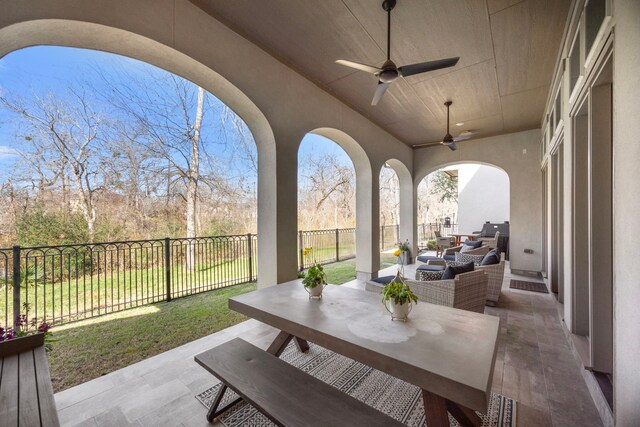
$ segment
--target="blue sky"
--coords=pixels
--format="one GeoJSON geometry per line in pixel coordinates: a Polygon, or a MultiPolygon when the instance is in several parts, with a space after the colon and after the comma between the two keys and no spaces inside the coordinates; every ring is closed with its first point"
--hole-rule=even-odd
{"type": "MultiPolygon", "coordinates": [[[[99,90],[104,86],[95,75],[95,70],[123,69],[130,75],[143,78],[151,72],[158,71],[156,67],[136,60],[108,53],[83,49],[41,46],[23,49],[12,53],[0,59],[0,91],[16,93],[23,97],[52,93],[62,93],[76,80],[87,80],[91,86],[99,90]]],[[[20,148],[14,137],[17,130],[14,119],[4,111],[0,109],[0,169],[5,176],[18,158],[15,154],[15,150],[20,148]]],[[[337,144],[323,137],[309,134],[303,140],[300,147],[299,158],[312,155],[334,154],[345,164],[352,164],[347,155],[337,144]]],[[[215,145],[209,150],[224,159],[227,155],[215,145]]],[[[234,169],[241,170],[246,166],[237,161],[234,169]]]]}

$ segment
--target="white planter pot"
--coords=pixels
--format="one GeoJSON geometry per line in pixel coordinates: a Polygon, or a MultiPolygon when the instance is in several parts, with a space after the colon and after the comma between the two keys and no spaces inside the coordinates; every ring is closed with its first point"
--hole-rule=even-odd
{"type": "Polygon", "coordinates": [[[411,310],[411,306],[412,306],[411,302],[407,302],[403,304],[396,304],[392,299],[388,303],[388,309],[390,312],[393,320],[399,320],[406,321],[411,310]]]}
{"type": "Polygon", "coordinates": [[[319,284],[312,288],[313,287],[305,287],[305,290],[309,293],[309,297],[313,299],[318,299],[322,298],[322,294],[323,290],[326,285],[327,284],[319,284]]]}

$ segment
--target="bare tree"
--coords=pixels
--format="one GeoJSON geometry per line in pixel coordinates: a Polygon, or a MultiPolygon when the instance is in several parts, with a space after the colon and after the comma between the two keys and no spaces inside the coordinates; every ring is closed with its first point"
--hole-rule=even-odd
{"type": "Polygon", "coordinates": [[[68,97],[62,99],[51,94],[43,98],[30,97],[28,101],[16,97],[10,98],[6,95],[0,95],[0,105],[17,115],[28,127],[26,135],[21,138],[27,145],[24,156],[34,166],[39,176],[39,189],[50,186],[60,179],[63,189],[66,187],[65,172],[69,169],[75,192],[75,202],[86,223],[90,241],[95,237],[96,205],[96,194],[101,188],[100,177],[103,165],[95,148],[101,137],[102,119],[99,113],[94,110],[83,88],[68,89],[68,97]]]}
{"type": "Polygon", "coordinates": [[[299,226],[306,228],[320,228],[353,226],[355,215],[355,173],[352,167],[347,166],[339,161],[338,157],[332,154],[326,154],[318,156],[313,155],[301,161],[300,169],[304,171],[302,183],[299,188],[299,217],[303,222],[299,226]]]}

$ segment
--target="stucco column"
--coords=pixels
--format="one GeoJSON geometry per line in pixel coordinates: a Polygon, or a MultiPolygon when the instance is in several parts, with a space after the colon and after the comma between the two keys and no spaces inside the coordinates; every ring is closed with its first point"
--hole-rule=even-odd
{"type": "Polygon", "coordinates": [[[638,187],[638,160],[640,156],[640,104],[638,100],[640,96],[640,52],[638,48],[640,41],[640,3],[636,0],[615,0],[613,4],[615,17],[615,27],[613,77],[613,105],[614,209],[614,362],[614,409],[616,426],[637,426],[640,419],[640,406],[637,398],[640,394],[640,366],[637,361],[640,350],[640,316],[637,310],[640,305],[640,264],[638,260],[637,236],[640,231],[638,216],[640,209],[640,191],[638,187]]]}
{"type": "Polygon", "coordinates": [[[258,288],[263,288],[296,279],[297,275],[297,145],[301,138],[285,137],[276,136],[275,161],[267,161],[266,154],[259,152],[258,217],[258,288]],[[275,172],[271,169],[275,164],[275,172]]]}
{"type": "Polygon", "coordinates": [[[377,277],[380,264],[379,239],[379,174],[371,174],[369,169],[369,173],[357,173],[356,180],[356,278],[362,280],[369,280],[377,277]]]}
{"type": "Polygon", "coordinates": [[[413,179],[409,170],[401,161],[394,159],[390,159],[386,163],[393,168],[398,179],[399,185],[399,241],[409,240],[411,255],[410,262],[413,262],[417,254],[417,202],[417,188],[414,188],[413,179]]]}

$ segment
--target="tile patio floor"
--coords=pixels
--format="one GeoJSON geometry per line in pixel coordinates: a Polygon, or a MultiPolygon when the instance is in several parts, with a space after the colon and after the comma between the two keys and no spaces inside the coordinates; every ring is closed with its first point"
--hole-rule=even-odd
{"type": "MultiPolygon", "coordinates": [[[[573,356],[562,328],[558,304],[552,294],[542,294],[508,289],[511,277],[533,280],[509,274],[507,267],[501,298],[497,307],[486,307],[486,313],[502,317],[502,325],[492,391],[517,400],[517,425],[521,427],[550,426],[556,427],[601,426],[600,418],[580,372],[581,367],[573,356]]],[[[238,336],[265,349],[276,334],[275,330],[255,320],[248,320],[237,325],[59,393],[55,396],[62,426],[209,426],[205,419],[206,410],[193,396],[215,384],[216,379],[194,362],[193,356],[216,345],[238,336]]],[[[364,283],[355,280],[342,286],[362,288],[364,283]]],[[[414,266],[407,266],[405,273],[410,278],[414,273],[414,266]]]]}

